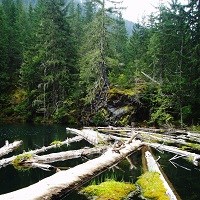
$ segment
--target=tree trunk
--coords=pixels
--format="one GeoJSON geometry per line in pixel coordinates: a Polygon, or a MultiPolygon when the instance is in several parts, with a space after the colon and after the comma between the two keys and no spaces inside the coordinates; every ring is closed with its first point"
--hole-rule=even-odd
{"type": "Polygon", "coordinates": [[[1,200],[21,199],[32,200],[39,200],[43,199],[48,200],[55,198],[60,197],[69,192],[73,189],[78,187],[89,180],[93,177],[101,173],[114,165],[115,165],[121,161],[127,156],[131,154],[143,144],[139,140],[135,140],[131,143],[126,145],[117,153],[109,149],[106,153],[99,157],[65,171],[61,171],[30,186],[13,192],[2,195],[0,195],[1,200]]]}
{"type": "MultiPolygon", "coordinates": [[[[26,152],[24,153],[29,154],[37,154],[42,153],[54,148],[58,148],[58,145],[54,144],[56,145],[52,145],[45,147],[45,146],[39,149],[33,150],[26,152]]],[[[0,161],[0,168],[3,167],[4,167],[12,163],[12,161],[18,156],[13,156],[8,158],[2,159],[0,161]]],[[[69,145],[70,143],[77,142],[83,139],[84,138],[80,136],[76,136],[78,137],[75,137],[68,139],[64,141],[59,144],[60,146],[65,144],[69,145]]]]}
{"type": "Polygon", "coordinates": [[[21,145],[22,145],[23,141],[16,141],[12,143],[9,144],[7,140],[5,144],[1,149],[0,147],[0,157],[1,157],[11,152],[17,148],[21,145]]]}
{"type": "Polygon", "coordinates": [[[167,182],[164,177],[162,173],[159,168],[159,167],[156,162],[152,155],[149,151],[147,151],[145,152],[145,156],[147,163],[146,161],[147,165],[148,171],[154,172],[158,172],[160,174],[160,178],[163,183],[165,190],[166,188],[166,193],[170,200],[177,200],[176,196],[175,195],[167,182]]]}

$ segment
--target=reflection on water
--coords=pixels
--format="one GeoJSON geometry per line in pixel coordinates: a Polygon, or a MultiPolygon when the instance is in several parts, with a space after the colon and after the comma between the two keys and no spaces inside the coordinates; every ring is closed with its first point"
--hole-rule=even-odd
{"type": "MultiPolygon", "coordinates": [[[[35,149],[44,146],[48,146],[52,141],[57,140],[65,140],[66,138],[71,136],[66,133],[66,127],[61,125],[37,125],[26,124],[22,125],[0,125],[0,147],[4,145],[6,139],[10,141],[8,142],[13,142],[15,140],[23,140],[23,145],[13,153],[15,154],[20,153],[24,150],[35,149]]],[[[188,171],[180,167],[176,168],[168,161],[172,156],[171,154],[161,154],[155,152],[157,156],[161,156],[160,162],[161,166],[176,190],[180,196],[182,200],[200,200],[200,171],[191,164],[181,159],[176,162],[192,170],[188,171]]],[[[8,166],[0,169],[0,194],[7,193],[30,185],[39,181],[40,180],[53,174],[54,173],[45,171],[38,169],[32,169],[28,171],[24,172],[18,171],[12,166],[8,166]]],[[[137,178],[141,173],[141,157],[140,153],[138,153],[133,155],[134,164],[138,167],[134,170],[129,170],[129,163],[125,160],[119,164],[119,169],[110,169],[98,176],[94,179],[84,184],[87,185],[93,182],[97,184],[107,179],[111,179],[113,178],[118,181],[135,182],[137,178]]],[[[72,167],[85,161],[80,158],[61,162],[53,163],[54,166],[61,167],[72,167]]],[[[86,146],[91,146],[86,142],[82,141],[77,143],[74,143],[68,147],[64,146],[57,150],[48,151],[48,153],[67,150],[76,149],[86,146]]],[[[87,200],[84,196],[80,195],[75,191],[71,191],[67,196],[62,199],[65,200],[87,200]]],[[[132,200],[138,200],[138,197],[133,197],[132,200]]],[[[14,155],[11,153],[5,157],[14,155]]]]}
{"type": "Polygon", "coordinates": [[[200,168],[195,167],[194,165],[185,160],[180,158],[176,160],[173,160],[180,166],[174,167],[169,161],[169,159],[173,157],[174,155],[169,153],[161,154],[157,152],[157,155],[159,155],[163,158],[159,160],[159,162],[168,178],[173,185],[182,200],[199,200],[200,198],[200,168]]]}

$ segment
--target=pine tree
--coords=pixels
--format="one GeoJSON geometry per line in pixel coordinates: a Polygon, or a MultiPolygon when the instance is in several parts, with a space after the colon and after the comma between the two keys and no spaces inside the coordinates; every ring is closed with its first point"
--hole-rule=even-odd
{"type": "Polygon", "coordinates": [[[7,26],[6,17],[4,12],[1,6],[0,4],[0,37],[0,72],[1,70],[0,77],[0,102],[1,108],[5,98],[4,96],[6,92],[8,89],[9,81],[8,64],[8,45],[7,28],[8,28],[7,26]]]}
{"type": "Polygon", "coordinates": [[[28,89],[29,89],[29,93],[32,93],[33,103],[37,112],[43,113],[44,119],[48,119],[60,109],[63,105],[67,97],[70,93],[70,87],[72,83],[73,74],[77,73],[76,69],[74,65],[76,60],[74,48],[69,25],[66,21],[66,15],[64,7],[64,1],[59,0],[55,1],[43,0],[38,2],[35,20],[36,28],[33,50],[27,52],[28,54],[27,59],[24,63],[21,70],[21,79],[24,84],[26,84],[28,89]],[[34,81],[28,79],[31,77],[35,77],[34,81]]]}
{"type": "Polygon", "coordinates": [[[10,82],[12,86],[16,84],[17,78],[19,68],[22,62],[22,50],[18,35],[19,31],[16,23],[17,13],[17,11],[15,3],[13,0],[2,0],[2,5],[5,13],[8,26],[8,31],[7,33],[9,42],[8,51],[8,64],[10,76],[10,82]]]}

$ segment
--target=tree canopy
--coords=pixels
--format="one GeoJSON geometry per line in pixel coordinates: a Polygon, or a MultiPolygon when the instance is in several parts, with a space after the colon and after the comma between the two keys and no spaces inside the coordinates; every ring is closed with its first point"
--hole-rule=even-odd
{"type": "Polygon", "coordinates": [[[167,6],[160,5],[157,12],[149,16],[149,21],[145,23],[135,23],[130,37],[127,33],[125,22],[121,14],[121,7],[114,0],[109,8],[106,3],[110,0],[87,0],[82,3],[75,1],[53,0],[41,0],[35,1],[30,4],[21,0],[2,0],[0,4],[0,92],[0,106],[1,110],[0,121],[9,120],[48,122],[62,122],[72,124],[101,124],[103,120],[110,124],[129,125],[134,122],[141,123],[145,121],[150,125],[167,125],[174,124],[178,126],[195,124],[199,124],[200,92],[200,60],[199,56],[200,50],[200,2],[191,0],[184,4],[174,0],[167,6]]]}

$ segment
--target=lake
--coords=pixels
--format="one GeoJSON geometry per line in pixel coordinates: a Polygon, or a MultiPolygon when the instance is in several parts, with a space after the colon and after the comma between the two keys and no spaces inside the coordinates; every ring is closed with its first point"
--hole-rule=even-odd
{"type": "MultiPolygon", "coordinates": [[[[0,125],[0,147],[4,145],[6,139],[7,140],[12,143],[15,140],[23,140],[23,145],[13,153],[15,154],[20,153],[24,150],[35,149],[44,146],[48,146],[52,141],[57,140],[63,141],[68,137],[72,137],[66,131],[66,126],[60,125],[44,125],[22,124],[16,124],[12,125],[11,124],[7,125],[0,125]]],[[[200,173],[199,168],[194,167],[193,165],[182,159],[178,159],[176,162],[182,166],[175,168],[168,160],[174,155],[168,154],[163,154],[155,151],[156,156],[160,156],[162,157],[159,162],[169,179],[172,183],[178,193],[183,200],[200,200],[200,173]],[[182,167],[186,167],[189,171],[182,167]]],[[[31,169],[27,171],[20,171],[16,170],[13,166],[9,166],[0,169],[0,194],[7,193],[30,185],[39,181],[40,180],[53,174],[53,172],[44,171],[40,169],[31,169]]],[[[126,161],[120,163],[120,169],[110,170],[101,174],[91,181],[94,182],[99,183],[107,179],[113,178],[119,181],[123,180],[124,181],[135,182],[137,178],[142,172],[141,163],[141,155],[142,154],[138,153],[134,155],[134,159],[137,169],[135,170],[129,170],[129,167],[126,161]]],[[[67,167],[71,167],[86,161],[79,158],[80,159],[68,160],[70,161],[52,163],[52,165],[65,169],[67,167]]],[[[63,151],[65,150],[78,149],[82,147],[89,146],[91,145],[86,142],[81,140],[81,142],[72,144],[68,147],[63,145],[60,149],[56,150],[48,151],[50,153],[62,150],[63,151]]],[[[85,200],[86,198],[75,191],[72,192],[62,199],[75,200],[85,200]]],[[[132,198],[135,200],[140,199],[137,197],[132,198]]],[[[5,157],[14,155],[11,153],[5,157]]]]}

